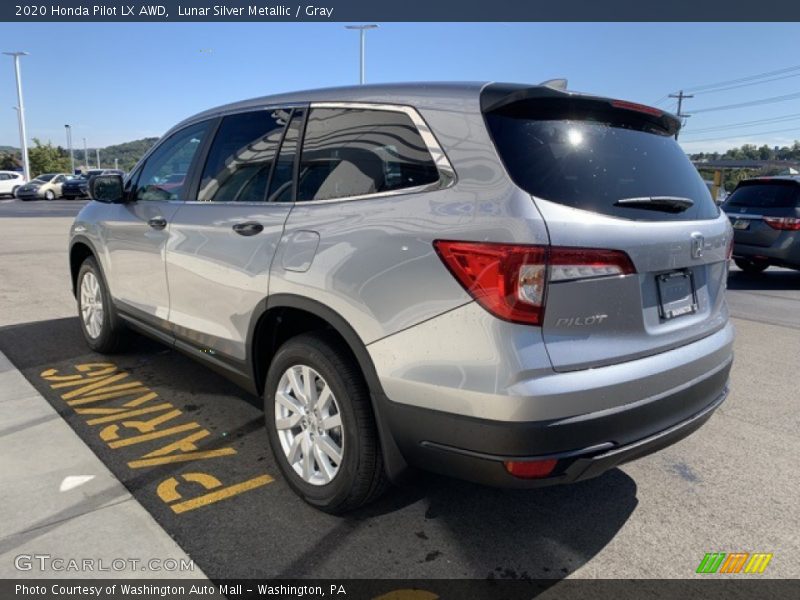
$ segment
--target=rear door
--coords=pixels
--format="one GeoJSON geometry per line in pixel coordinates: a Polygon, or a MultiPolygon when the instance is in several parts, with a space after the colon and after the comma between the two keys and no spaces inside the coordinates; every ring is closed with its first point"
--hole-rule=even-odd
{"type": "Polygon", "coordinates": [[[721,329],[728,319],[724,296],[727,272],[727,246],[731,235],[728,220],[718,210],[700,176],[672,137],[675,129],[660,111],[607,100],[583,100],[573,97],[566,101],[528,101],[506,106],[487,115],[487,123],[509,174],[519,186],[529,192],[545,221],[553,247],[619,250],[630,258],[635,273],[607,276],[601,270],[583,269],[567,264],[550,266],[543,331],[547,350],[557,371],[567,371],[623,362],[689,343],[721,329]]]}
{"type": "Polygon", "coordinates": [[[279,179],[283,173],[276,174],[276,157],[290,118],[296,123],[302,120],[303,108],[262,108],[223,116],[209,149],[195,197],[181,205],[172,221],[169,246],[167,250],[167,272],[171,299],[169,319],[178,344],[182,343],[235,370],[243,370],[247,354],[246,343],[250,320],[256,306],[267,296],[270,266],[291,207],[291,203],[267,202],[267,192],[270,178],[279,179]]]}
{"type": "Polygon", "coordinates": [[[758,179],[742,181],[722,206],[728,215],[734,230],[734,240],[736,244],[761,247],[771,247],[782,234],[780,229],[769,225],[764,219],[772,217],[781,218],[786,217],[795,218],[800,217],[800,183],[792,179],[758,179]]]}

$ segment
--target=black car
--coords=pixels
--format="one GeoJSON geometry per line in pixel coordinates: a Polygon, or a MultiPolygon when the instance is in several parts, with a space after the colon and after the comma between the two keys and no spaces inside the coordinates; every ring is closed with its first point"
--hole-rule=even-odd
{"type": "Polygon", "coordinates": [[[731,221],[734,231],[733,259],[738,267],[747,273],[760,273],[772,265],[800,269],[800,176],[776,176],[742,180],[722,206],[731,221]]]}
{"type": "Polygon", "coordinates": [[[112,174],[124,175],[123,171],[115,169],[92,169],[64,183],[62,187],[62,198],[69,200],[79,198],[84,198],[88,197],[88,186],[90,178],[97,175],[112,174]]]}

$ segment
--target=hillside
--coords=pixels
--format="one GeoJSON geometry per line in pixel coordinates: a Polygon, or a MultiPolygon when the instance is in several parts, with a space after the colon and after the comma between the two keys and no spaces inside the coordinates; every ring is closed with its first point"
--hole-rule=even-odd
{"type": "MultiPolygon", "coordinates": [[[[150,147],[157,141],[157,137],[150,137],[100,148],[101,166],[105,168],[113,168],[115,159],[119,160],[119,168],[128,172],[150,147]]],[[[0,156],[7,155],[15,155],[19,161],[19,148],[10,146],[0,146],[0,156]]],[[[73,149],[76,162],[76,165],[82,165],[85,159],[82,147],[75,146],[73,149]]],[[[88,147],[89,164],[94,168],[96,153],[95,148],[88,147]]],[[[66,157],[66,149],[59,145],[58,151],[66,157]]]]}

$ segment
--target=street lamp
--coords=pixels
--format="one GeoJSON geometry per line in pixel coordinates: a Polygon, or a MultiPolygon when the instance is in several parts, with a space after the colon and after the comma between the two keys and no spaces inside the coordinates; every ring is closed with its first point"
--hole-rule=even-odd
{"type": "Polygon", "coordinates": [[[365,30],[374,29],[378,28],[378,24],[366,24],[364,25],[349,25],[344,27],[347,29],[354,30],[358,30],[360,34],[360,83],[362,86],[365,82],[365,30]]]}
{"type": "Polygon", "coordinates": [[[72,134],[71,125],[65,124],[68,148],[70,156],[71,166],[71,173],[74,174],[75,172],[75,165],[73,149],[72,142],[72,134]]]}
{"type": "Polygon", "coordinates": [[[26,138],[26,132],[24,112],[23,93],[22,93],[19,57],[28,55],[28,52],[3,52],[3,54],[13,57],[14,61],[18,102],[17,111],[18,109],[18,115],[20,138],[21,150],[23,166],[23,173],[26,180],[30,180],[30,171],[26,138]]]}
{"type": "Polygon", "coordinates": [[[87,173],[90,168],[88,154],[86,139],[84,136],[83,140],[84,152],[84,157],[86,169],[87,173]]]}

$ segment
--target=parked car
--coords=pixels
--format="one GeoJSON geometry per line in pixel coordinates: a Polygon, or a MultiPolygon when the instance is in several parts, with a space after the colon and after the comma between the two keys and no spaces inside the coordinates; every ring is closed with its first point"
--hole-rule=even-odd
{"type": "Polygon", "coordinates": [[[10,196],[14,197],[18,188],[26,182],[22,173],[11,171],[0,171],[0,196],[10,196]]]}
{"type": "Polygon", "coordinates": [[[368,86],[319,90],[249,100],[203,112],[177,125],[152,148],[127,178],[98,175],[90,185],[93,198],[74,219],[69,250],[73,286],[85,342],[94,352],[114,352],[129,328],[144,332],[205,363],[263,398],[268,441],[286,481],[308,503],[335,514],[364,505],[413,466],[496,486],[529,487],[587,479],[673,443],[699,428],[725,400],[734,339],[724,295],[732,231],[674,137],[680,120],[660,110],[628,102],[529,85],[448,83],[368,86]],[[187,173],[180,186],[170,176],[187,173]]]}
{"type": "Polygon", "coordinates": [[[68,180],[69,175],[62,173],[41,174],[29,182],[17,188],[16,197],[22,200],[42,199],[51,200],[61,197],[62,189],[62,185],[68,180]]]}
{"type": "Polygon", "coordinates": [[[736,265],[747,273],[761,273],[772,265],[800,269],[800,176],[775,176],[742,180],[723,204],[723,209],[730,219],[734,230],[733,258],[736,265]]]}
{"type": "Polygon", "coordinates": [[[62,190],[63,198],[69,200],[77,198],[84,198],[88,197],[88,189],[89,179],[94,176],[106,174],[113,174],[124,175],[123,171],[115,169],[93,169],[74,177],[63,185],[62,190]]]}

